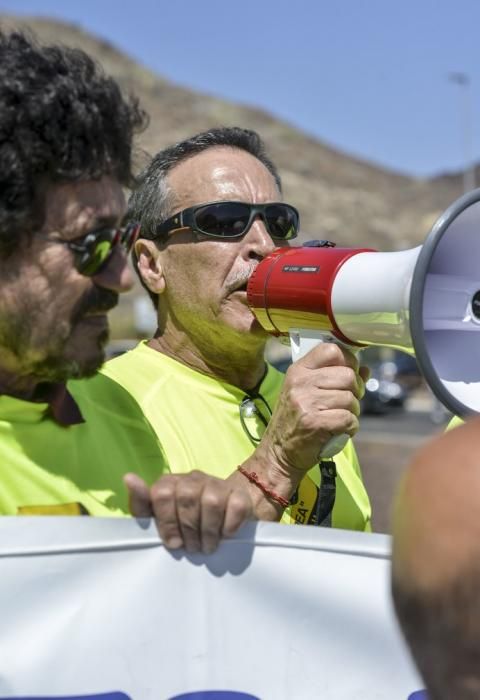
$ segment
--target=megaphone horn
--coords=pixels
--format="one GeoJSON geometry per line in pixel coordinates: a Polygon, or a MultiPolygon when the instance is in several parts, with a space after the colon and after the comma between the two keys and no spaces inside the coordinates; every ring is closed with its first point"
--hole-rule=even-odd
{"type": "Polygon", "coordinates": [[[324,241],[300,247],[277,249],[260,262],[250,279],[247,288],[248,303],[260,324],[270,333],[277,336],[291,335],[292,359],[297,359],[319,341],[332,340],[357,348],[374,345],[394,348],[415,355],[420,369],[435,395],[453,413],[463,416],[480,411],[480,188],[460,198],[446,210],[434,225],[423,246],[396,252],[381,252],[365,248],[336,248],[324,241]]]}

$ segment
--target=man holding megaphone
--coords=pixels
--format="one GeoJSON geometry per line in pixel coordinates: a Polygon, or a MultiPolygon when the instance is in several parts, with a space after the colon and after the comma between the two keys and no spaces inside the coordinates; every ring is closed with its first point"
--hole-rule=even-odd
{"type": "MultiPolygon", "coordinates": [[[[318,344],[288,370],[286,377],[264,362],[264,350],[270,331],[261,326],[247,303],[247,282],[266,258],[297,235],[299,223],[297,210],[282,201],[280,179],[257,134],[239,128],[222,128],[203,133],[157,154],[141,178],[140,183],[130,202],[130,217],[140,217],[142,232],[135,249],[136,269],[158,312],[158,330],[151,340],[107,364],[95,385],[101,397],[103,384],[114,379],[134,396],[160,438],[172,474],[198,468],[250,491],[258,518],[295,523],[307,523],[362,530],[370,529],[370,506],[351,439],[332,449],[332,438],[354,435],[358,428],[359,404],[368,372],[345,345],[329,343],[318,344]],[[254,467],[244,463],[254,455],[254,467]]],[[[192,525],[202,518],[200,505],[191,507],[192,525]]],[[[147,491],[139,485],[139,498],[147,491]]]]}
{"type": "MultiPolygon", "coordinates": [[[[358,367],[354,350],[369,345],[383,345],[413,353],[435,393],[453,412],[464,413],[476,409],[480,328],[480,288],[476,267],[478,196],[469,195],[453,205],[436,224],[423,247],[395,253],[382,253],[366,249],[338,249],[328,242],[316,241],[302,248],[288,247],[298,230],[298,214],[294,207],[281,201],[280,180],[257,135],[241,129],[215,129],[160,152],[147,169],[130,203],[130,216],[141,221],[143,231],[135,249],[137,270],[158,311],[158,329],[153,339],[107,365],[104,374],[119,383],[135,397],[159,436],[172,473],[198,468],[229,481],[232,486],[248,484],[258,517],[357,529],[369,528],[370,507],[350,437],[356,432],[366,370],[358,367]],[[290,337],[294,362],[285,379],[264,363],[263,354],[268,334],[290,337]],[[254,454],[255,470],[236,467],[254,454]]],[[[192,507],[192,523],[201,519],[200,507],[192,507]]]]}

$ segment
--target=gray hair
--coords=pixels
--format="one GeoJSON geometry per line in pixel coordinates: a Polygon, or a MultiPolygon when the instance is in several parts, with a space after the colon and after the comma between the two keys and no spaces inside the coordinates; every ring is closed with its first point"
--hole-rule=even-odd
{"type": "MultiPolygon", "coordinates": [[[[225,146],[246,151],[263,163],[273,177],[280,192],[282,191],[281,179],[277,169],[266,153],[265,146],[260,136],[254,131],[236,127],[219,127],[198,134],[165,149],[156,154],[148,166],[138,177],[136,186],[129,200],[127,218],[131,221],[138,221],[141,225],[141,238],[151,239],[155,238],[157,225],[174,213],[176,194],[168,184],[167,177],[170,171],[178,164],[210,148],[225,146]]],[[[135,252],[132,258],[139,279],[157,309],[158,297],[147,288],[139,272],[135,252]]]]}
{"type": "Polygon", "coordinates": [[[146,169],[140,174],[137,185],[129,200],[128,219],[141,222],[141,237],[154,239],[157,225],[170,216],[175,205],[175,194],[168,185],[167,180],[168,173],[178,164],[210,148],[224,146],[236,148],[246,151],[262,162],[272,175],[280,192],[282,190],[280,177],[276,168],[267,155],[264,143],[256,132],[238,127],[219,127],[198,134],[165,149],[156,154],[146,169]]]}

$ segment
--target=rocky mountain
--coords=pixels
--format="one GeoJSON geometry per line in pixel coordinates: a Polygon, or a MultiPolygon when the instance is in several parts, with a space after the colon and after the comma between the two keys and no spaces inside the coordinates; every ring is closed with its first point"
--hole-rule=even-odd
{"type": "Polygon", "coordinates": [[[285,199],[297,206],[301,214],[303,240],[316,237],[334,239],[338,245],[369,246],[384,250],[402,249],[419,243],[424,239],[436,217],[462,193],[462,174],[451,174],[423,180],[396,173],[341,152],[261,110],[243,106],[178,86],[139,64],[106,41],[87,33],[77,26],[56,21],[35,18],[21,19],[0,14],[0,26],[7,29],[12,27],[31,28],[42,42],[61,42],[67,45],[81,47],[93,56],[117,79],[124,89],[135,93],[150,116],[150,128],[139,138],[139,167],[156,151],[189,135],[216,125],[239,125],[257,130],[266,141],[270,153],[282,175],[285,199]]]}

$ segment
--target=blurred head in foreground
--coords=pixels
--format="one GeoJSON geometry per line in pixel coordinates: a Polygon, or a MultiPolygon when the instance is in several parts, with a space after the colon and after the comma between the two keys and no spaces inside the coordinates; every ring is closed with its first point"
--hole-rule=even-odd
{"type": "Polygon", "coordinates": [[[392,591],[397,616],[416,663],[427,685],[430,700],[472,700],[480,698],[480,419],[473,419],[464,425],[434,439],[417,454],[405,478],[397,500],[394,521],[392,591]]]}

